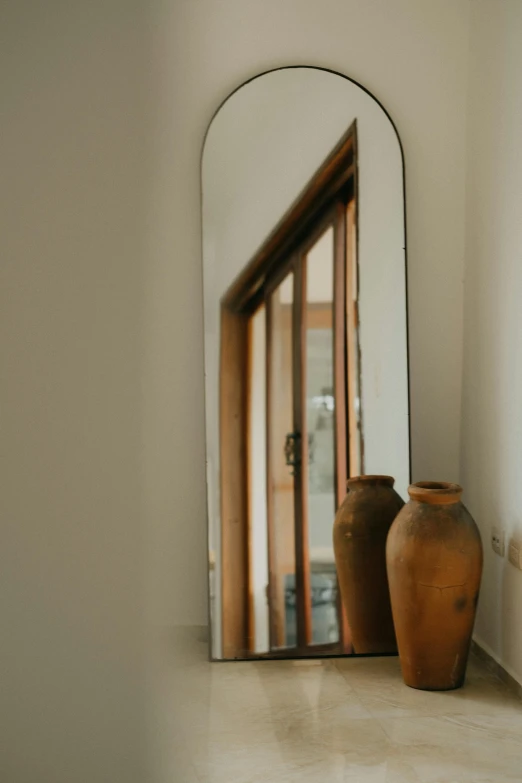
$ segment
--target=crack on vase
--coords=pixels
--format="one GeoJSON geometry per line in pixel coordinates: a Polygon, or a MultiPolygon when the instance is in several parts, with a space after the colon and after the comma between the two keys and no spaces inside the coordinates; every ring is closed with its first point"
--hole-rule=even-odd
{"type": "Polygon", "coordinates": [[[429,588],[437,589],[441,592],[444,590],[446,590],[459,587],[465,587],[467,583],[452,584],[450,585],[441,586],[429,584],[422,583],[418,582],[418,585],[421,586],[429,588]]]}

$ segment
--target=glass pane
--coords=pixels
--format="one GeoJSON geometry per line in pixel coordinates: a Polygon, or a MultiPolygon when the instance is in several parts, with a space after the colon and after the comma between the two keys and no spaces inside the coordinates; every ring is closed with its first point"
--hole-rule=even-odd
{"type": "Polygon", "coordinates": [[[362,474],[362,423],[360,393],[360,374],[358,308],[358,272],[356,250],[357,246],[355,212],[355,204],[352,200],[348,205],[346,215],[347,270],[346,283],[346,330],[348,346],[347,355],[347,392],[348,414],[349,452],[349,468],[350,476],[356,476],[362,474]]]}
{"type": "Polygon", "coordinates": [[[334,254],[333,228],[329,227],[307,254],[306,261],[305,344],[305,380],[306,426],[308,442],[308,464],[302,467],[307,498],[311,594],[312,644],[323,644],[339,642],[336,577],[332,540],[332,528],[336,507],[335,495],[334,376],[333,351],[333,288],[334,254]]]}
{"type": "Polygon", "coordinates": [[[294,647],[297,643],[295,588],[294,480],[292,467],[288,465],[285,453],[285,443],[289,443],[288,437],[293,431],[292,324],[293,298],[293,273],[290,273],[270,297],[269,400],[269,496],[273,529],[270,537],[271,561],[270,585],[271,639],[272,648],[294,647]]]}
{"type": "Polygon", "coordinates": [[[251,352],[248,419],[249,479],[250,552],[252,601],[254,616],[253,630],[254,638],[250,648],[257,653],[269,652],[269,622],[267,592],[268,582],[267,484],[266,479],[266,319],[265,308],[263,304],[250,319],[250,340],[251,352]]]}

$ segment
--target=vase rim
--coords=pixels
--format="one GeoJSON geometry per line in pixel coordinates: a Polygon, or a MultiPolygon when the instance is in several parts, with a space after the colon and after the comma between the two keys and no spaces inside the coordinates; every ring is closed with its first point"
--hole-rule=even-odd
{"type": "Polygon", "coordinates": [[[396,480],[392,476],[384,475],[361,475],[359,476],[354,476],[349,478],[346,483],[348,489],[353,488],[357,486],[364,485],[370,486],[375,485],[383,485],[393,487],[396,480]]]}
{"type": "Polygon", "coordinates": [[[409,486],[408,492],[411,499],[419,502],[444,505],[458,503],[460,500],[463,490],[461,486],[455,483],[448,482],[426,481],[420,481],[409,486]]]}

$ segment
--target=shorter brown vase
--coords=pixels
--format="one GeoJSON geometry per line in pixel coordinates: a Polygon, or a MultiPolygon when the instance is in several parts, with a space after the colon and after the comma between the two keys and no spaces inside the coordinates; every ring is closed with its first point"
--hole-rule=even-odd
{"type": "Polygon", "coordinates": [[[334,550],[341,595],[351,633],[354,652],[359,654],[396,652],[397,648],[392,616],[387,578],[385,553],[387,536],[391,525],[404,503],[393,487],[394,479],[388,476],[368,476],[351,477],[347,482],[347,494],[336,515],[333,532],[334,550]]]}
{"type": "Polygon", "coordinates": [[[404,681],[410,687],[425,690],[451,690],[463,686],[475,616],[482,570],[482,546],[479,531],[472,517],[461,501],[462,488],[453,483],[420,482],[409,487],[410,500],[399,513],[389,533],[387,545],[387,564],[393,614],[404,681]]]}

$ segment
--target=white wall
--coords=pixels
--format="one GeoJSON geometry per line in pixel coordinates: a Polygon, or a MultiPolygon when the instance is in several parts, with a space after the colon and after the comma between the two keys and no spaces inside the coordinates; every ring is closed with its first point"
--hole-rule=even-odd
{"type": "Polygon", "coordinates": [[[467,239],[465,290],[465,343],[463,375],[461,475],[465,491],[464,499],[480,526],[484,544],[485,564],[476,632],[476,639],[500,660],[506,668],[522,683],[522,573],[493,553],[490,543],[491,525],[496,524],[506,528],[506,546],[512,534],[521,539],[522,531],[522,324],[522,158],[520,150],[522,134],[522,4],[518,0],[476,0],[472,3],[469,114],[468,120],[467,239]]]}
{"type": "Polygon", "coordinates": [[[465,86],[468,26],[468,0],[264,0],[123,0],[59,1],[4,0],[0,10],[3,129],[2,319],[2,484],[2,674],[7,681],[0,706],[4,747],[2,781],[21,783],[143,781],[141,657],[141,557],[148,560],[147,602],[157,626],[206,623],[206,543],[201,244],[200,156],[204,132],[217,105],[244,79],[282,64],[320,65],[337,69],[366,85],[390,109],[405,146],[407,177],[414,477],[458,478],[464,215],[465,86]]]}

